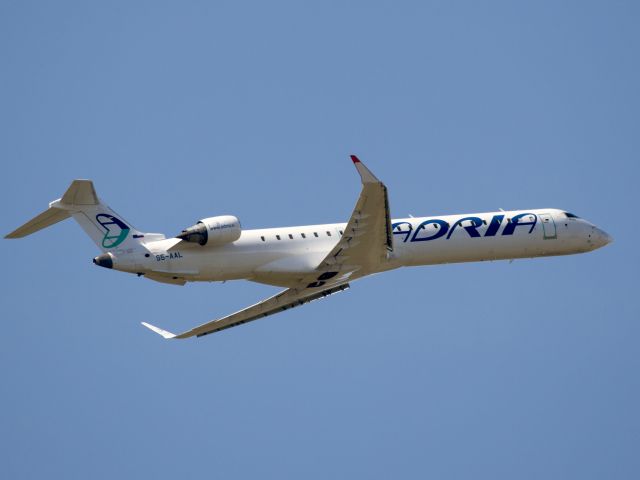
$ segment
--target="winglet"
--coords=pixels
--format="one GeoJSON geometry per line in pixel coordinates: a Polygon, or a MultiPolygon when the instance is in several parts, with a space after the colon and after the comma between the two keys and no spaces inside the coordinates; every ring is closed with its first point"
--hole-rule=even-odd
{"type": "Polygon", "coordinates": [[[141,322],[143,326],[144,326],[165,338],[166,339],[171,339],[176,337],[176,335],[172,333],[155,326],[145,322],[141,322]]]}
{"type": "Polygon", "coordinates": [[[381,183],[375,176],[360,160],[356,155],[350,155],[352,161],[357,170],[361,177],[363,183],[381,183]]]}

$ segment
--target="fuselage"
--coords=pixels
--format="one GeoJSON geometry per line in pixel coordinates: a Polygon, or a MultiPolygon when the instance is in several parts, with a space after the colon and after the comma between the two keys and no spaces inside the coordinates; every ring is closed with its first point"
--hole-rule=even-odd
{"type": "Polygon", "coordinates": [[[365,276],[402,267],[413,266],[574,254],[595,250],[611,242],[611,237],[593,224],[570,213],[556,209],[518,210],[430,217],[391,219],[387,187],[353,154],[351,159],[360,177],[362,188],[349,220],[341,223],[247,230],[243,230],[237,217],[225,215],[203,218],[171,238],[138,230],[98,198],[91,180],[75,179],[60,198],[50,203],[48,208],[4,237],[23,238],[72,216],[103,253],[92,259],[97,266],[136,274],[160,282],[179,285],[192,281],[222,281],[243,279],[286,288],[272,296],[236,312],[204,323],[177,335],[143,321],[144,326],[166,339],[200,337],[270,316],[349,289],[352,282],[365,276]]]}
{"type": "MultiPolygon", "coordinates": [[[[394,219],[392,224],[393,247],[384,263],[375,271],[359,271],[354,278],[400,267],[576,254],[594,250],[611,242],[611,237],[599,228],[585,220],[559,209],[537,209],[533,210],[504,211],[431,217],[394,219]]],[[[247,230],[243,230],[238,240],[221,246],[209,247],[183,242],[175,238],[141,243],[139,248],[111,251],[114,269],[145,275],[152,279],[171,283],[178,279],[185,281],[222,281],[244,279],[275,285],[288,285],[294,277],[313,271],[338,242],[346,227],[345,223],[247,230]]]]}

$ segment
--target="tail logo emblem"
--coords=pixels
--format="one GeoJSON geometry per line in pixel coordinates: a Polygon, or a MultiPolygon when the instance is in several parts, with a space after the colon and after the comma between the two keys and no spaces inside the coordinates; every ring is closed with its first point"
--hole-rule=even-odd
{"type": "Polygon", "coordinates": [[[97,222],[104,228],[105,232],[102,242],[102,246],[105,248],[114,248],[121,244],[126,239],[131,229],[123,222],[113,215],[103,214],[98,214],[96,217],[97,222]]]}

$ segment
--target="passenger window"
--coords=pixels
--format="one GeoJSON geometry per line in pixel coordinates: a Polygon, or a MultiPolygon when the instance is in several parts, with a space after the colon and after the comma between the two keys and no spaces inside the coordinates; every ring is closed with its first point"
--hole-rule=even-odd
{"type": "Polygon", "coordinates": [[[339,230],[340,235],[343,235],[345,233],[341,230],[339,230]]]}
{"type": "Polygon", "coordinates": [[[328,231],[326,232],[327,236],[331,236],[331,235],[330,231],[328,231]]]}
{"type": "Polygon", "coordinates": [[[293,239],[293,236],[294,235],[290,234],[288,235],[290,239],[293,239]]]}
{"type": "Polygon", "coordinates": [[[281,239],[280,235],[276,235],[277,240],[281,240],[281,239]]]}
{"type": "Polygon", "coordinates": [[[301,236],[303,239],[307,237],[306,236],[305,233],[301,233],[301,236]]]}
{"type": "Polygon", "coordinates": [[[265,238],[266,237],[262,236],[260,237],[263,242],[265,242],[265,238]]]}
{"type": "Polygon", "coordinates": [[[314,232],[314,236],[317,237],[318,237],[318,233],[316,232],[314,232]]]}

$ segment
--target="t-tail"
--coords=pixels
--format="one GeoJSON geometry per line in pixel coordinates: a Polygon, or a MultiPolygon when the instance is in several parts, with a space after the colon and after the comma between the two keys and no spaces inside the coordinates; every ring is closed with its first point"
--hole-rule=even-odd
{"type": "Polygon", "coordinates": [[[104,252],[114,249],[127,249],[132,248],[145,241],[151,240],[151,235],[154,241],[164,236],[157,234],[145,234],[139,231],[112,210],[97,197],[92,180],[74,180],[61,198],[50,203],[49,208],[4,237],[7,238],[21,238],[57,223],[68,218],[73,217],[99,248],[104,252]]]}

